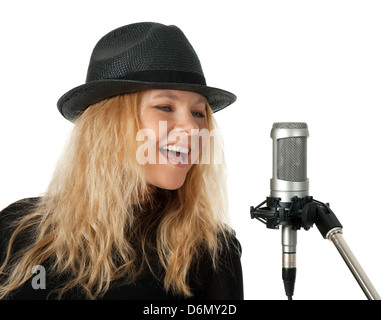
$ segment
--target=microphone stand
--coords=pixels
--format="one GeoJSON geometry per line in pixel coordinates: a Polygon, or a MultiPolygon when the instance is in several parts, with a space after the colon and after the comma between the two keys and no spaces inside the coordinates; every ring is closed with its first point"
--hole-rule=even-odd
{"type": "Polygon", "coordinates": [[[342,234],[342,226],[337,218],[328,205],[313,199],[312,195],[303,198],[293,197],[291,203],[282,203],[280,198],[269,197],[258,206],[250,208],[251,219],[256,219],[267,225],[267,228],[275,229],[279,229],[279,225],[284,226],[290,226],[294,230],[298,230],[302,227],[307,231],[315,224],[324,238],[330,240],[335,246],[360,286],[366,296],[370,300],[381,300],[379,295],[354,255],[345,241],[342,234]],[[268,206],[263,207],[264,203],[268,206]]]}
{"type": "Polygon", "coordinates": [[[344,260],[350,270],[360,286],[366,296],[367,296],[368,300],[380,300],[380,297],[377,292],[373,285],[362,268],[358,261],[345,241],[342,235],[342,230],[338,228],[339,229],[333,229],[327,237],[335,246],[344,260]]]}

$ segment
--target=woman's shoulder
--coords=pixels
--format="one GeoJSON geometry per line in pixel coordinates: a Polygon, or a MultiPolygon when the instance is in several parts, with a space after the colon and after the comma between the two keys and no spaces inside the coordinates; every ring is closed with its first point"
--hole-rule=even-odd
{"type": "Polygon", "coordinates": [[[216,268],[221,272],[225,272],[229,274],[241,273],[241,264],[242,248],[240,242],[237,237],[235,231],[231,230],[224,235],[224,240],[222,241],[223,245],[221,246],[219,255],[218,264],[219,268],[216,268]]]}
{"type": "Polygon", "coordinates": [[[207,271],[207,279],[201,291],[200,289],[198,298],[207,300],[211,299],[215,300],[236,299],[243,299],[243,281],[241,261],[240,262],[242,250],[241,245],[234,231],[232,230],[228,230],[223,232],[219,235],[221,244],[220,247],[217,263],[215,268],[205,267],[205,264],[202,273],[204,276],[207,271]]]}
{"type": "Polygon", "coordinates": [[[17,217],[24,215],[30,211],[37,203],[39,201],[40,197],[34,197],[32,198],[25,198],[17,201],[9,205],[0,211],[0,221],[2,221],[12,219],[12,220],[17,217]]]}
{"type": "Polygon", "coordinates": [[[4,241],[4,238],[7,239],[9,235],[15,227],[17,223],[23,216],[27,215],[38,202],[41,197],[35,197],[31,198],[25,198],[17,201],[9,205],[0,211],[0,242],[4,241]]]}
{"type": "Polygon", "coordinates": [[[225,251],[227,251],[241,257],[242,251],[242,249],[241,244],[236,235],[235,231],[231,229],[221,234],[220,235],[220,239],[222,239],[223,249],[225,251]]]}

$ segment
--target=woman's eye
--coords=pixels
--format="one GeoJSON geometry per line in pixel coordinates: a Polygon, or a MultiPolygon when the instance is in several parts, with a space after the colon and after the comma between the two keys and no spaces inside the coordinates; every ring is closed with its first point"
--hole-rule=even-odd
{"type": "Polygon", "coordinates": [[[205,118],[205,114],[201,112],[195,111],[191,113],[193,114],[192,115],[198,118],[205,118]]]}
{"type": "Polygon", "coordinates": [[[167,105],[159,105],[154,107],[160,110],[168,112],[172,111],[171,107],[167,105]]]}

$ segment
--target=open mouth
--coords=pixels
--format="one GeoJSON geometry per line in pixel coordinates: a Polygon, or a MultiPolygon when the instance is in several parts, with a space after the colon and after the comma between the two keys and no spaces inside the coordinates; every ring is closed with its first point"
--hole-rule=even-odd
{"type": "Polygon", "coordinates": [[[166,145],[160,148],[160,152],[171,162],[175,164],[188,164],[188,157],[190,149],[186,147],[177,146],[173,145],[166,145]]]}

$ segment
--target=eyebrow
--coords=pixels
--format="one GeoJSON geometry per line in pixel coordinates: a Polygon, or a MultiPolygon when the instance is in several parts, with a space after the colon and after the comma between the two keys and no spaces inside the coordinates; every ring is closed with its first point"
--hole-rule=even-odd
{"type": "Polygon", "coordinates": [[[169,93],[161,92],[163,93],[159,93],[153,96],[153,98],[169,98],[175,100],[179,100],[179,97],[177,95],[167,92],[169,93]]]}
{"type": "MultiPolygon", "coordinates": [[[[167,98],[172,99],[178,101],[180,99],[178,95],[167,92],[163,92],[165,93],[158,93],[158,94],[153,96],[153,99],[160,98],[167,98]]],[[[195,104],[199,104],[204,103],[206,107],[206,98],[204,97],[200,97],[196,102],[195,104]]]]}

